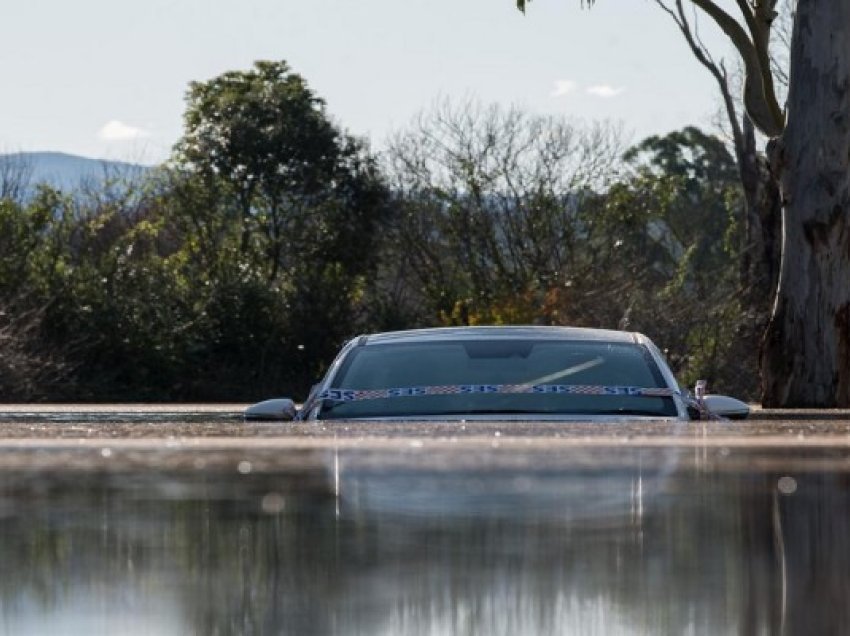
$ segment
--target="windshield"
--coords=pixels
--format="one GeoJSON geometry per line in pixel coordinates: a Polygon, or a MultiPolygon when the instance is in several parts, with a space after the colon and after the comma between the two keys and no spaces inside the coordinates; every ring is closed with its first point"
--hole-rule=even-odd
{"type": "Polygon", "coordinates": [[[319,417],[323,419],[338,418],[412,416],[458,416],[478,414],[544,414],[677,416],[676,407],[671,397],[651,397],[636,394],[639,389],[667,389],[661,374],[646,347],[637,344],[583,341],[525,340],[469,340],[371,344],[354,348],[347,357],[326,394],[319,417]]]}

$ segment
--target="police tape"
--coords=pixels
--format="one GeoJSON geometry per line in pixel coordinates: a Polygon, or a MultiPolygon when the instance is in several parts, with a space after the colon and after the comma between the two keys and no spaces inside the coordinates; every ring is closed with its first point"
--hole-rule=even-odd
{"type": "Polygon", "coordinates": [[[674,389],[625,386],[581,385],[564,385],[542,384],[537,385],[519,384],[471,384],[469,385],[454,385],[399,387],[383,389],[327,389],[316,396],[320,400],[328,400],[342,402],[426,396],[488,394],[550,394],[600,396],[656,397],[671,397],[677,393],[674,389]]]}

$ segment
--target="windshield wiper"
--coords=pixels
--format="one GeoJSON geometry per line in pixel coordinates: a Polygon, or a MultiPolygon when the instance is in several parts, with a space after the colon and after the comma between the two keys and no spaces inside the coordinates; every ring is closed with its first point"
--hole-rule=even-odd
{"type": "Polygon", "coordinates": [[[534,379],[525,383],[528,385],[548,384],[560,379],[573,375],[582,371],[590,369],[606,362],[602,357],[598,356],[597,357],[579,364],[573,366],[551,374],[534,379]]]}

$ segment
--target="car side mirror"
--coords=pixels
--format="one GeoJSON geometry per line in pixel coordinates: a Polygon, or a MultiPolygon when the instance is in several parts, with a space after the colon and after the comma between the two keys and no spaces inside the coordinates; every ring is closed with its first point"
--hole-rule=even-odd
{"type": "Polygon", "coordinates": [[[749,405],[742,401],[728,396],[720,395],[706,395],[703,400],[706,408],[713,415],[717,415],[725,418],[738,420],[745,419],[749,416],[750,410],[749,405]]]}
{"type": "Polygon", "coordinates": [[[691,420],[709,419],[713,416],[728,419],[745,419],[749,416],[750,410],[749,405],[742,401],[728,396],[707,394],[707,382],[703,380],[697,380],[692,398],[687,405],[688,414],[691,420]]]}
{"type": "Polygon", "coordinates": [[[293,400],[286,398],[278,398],[263,401],[249,406],[244,412],[244,419],[247,421],[290,421],[294,419],[297,413],[297,409],[293,400]]]}

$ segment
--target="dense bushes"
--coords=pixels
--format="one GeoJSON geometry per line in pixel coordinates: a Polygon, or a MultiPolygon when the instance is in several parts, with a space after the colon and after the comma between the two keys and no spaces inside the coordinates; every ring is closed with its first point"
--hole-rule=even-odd
{"type": "Polygon", "coordinates": [[[604,125],[585,127],[555,118],[534,117],[514,109],[437,106],[391,142],[381,162],[359,141],[342,132],[326,117],[322,103],[284,63],[258,63],[254,69],[191,85],[187,100],[186,131],[171,160],[141,181],[68,194],[42,188],[35,194],[0,199],[0,400],[249,400],[287,394],[302,397],[344,339],[363,331],[443,324],[568,324],[642,330],[662,346],[684,380],[707,377],[716,388],[751,397],[756,383],[752,312],[738,300],[742,202],[732,159],[718,140],[692,128],[626,148],[617,129],[604,125]]]}

